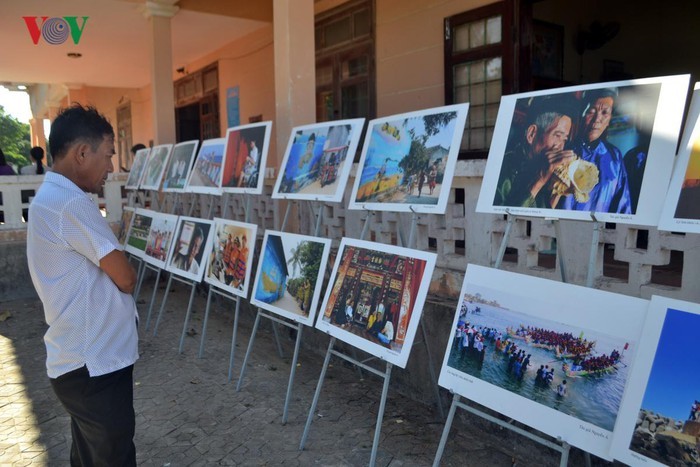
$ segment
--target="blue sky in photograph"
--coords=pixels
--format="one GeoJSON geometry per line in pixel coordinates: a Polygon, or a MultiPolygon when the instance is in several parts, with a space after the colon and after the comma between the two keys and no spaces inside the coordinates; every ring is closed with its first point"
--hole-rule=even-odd
{"type": "MultiPolygon", "coordinates": [[[[376,123],[372,129],[371,137],[361,178],[361,185],[373,179],[387,158],[391,159],[387,164],[385,175],[390,176],[401,171],[397,163],[409,153],[411,140],[408,130],[414,130],[416,135],[425,135],[425,127],[422,115],[408,118],[376,123]],[[386,123],[392,128],[398,130],[398,138],[383,131],[382,126],[386,123]]],[[[441,146],[446,149],[450,148],[455,129],[457,119],[453,118],[448,124],[440,128],[438,133],[429,137],[426,143],[426,147],[441,146]]]]}
{"type": "Polygon", "coordinates": [[[700,315],[668,308],[649,379],[641,407],[678,420],[686,420],[692,404],[696,399],[700,400],[700,360],[697,355],[698,351],[697,339],[700,328],[700,315]]]}

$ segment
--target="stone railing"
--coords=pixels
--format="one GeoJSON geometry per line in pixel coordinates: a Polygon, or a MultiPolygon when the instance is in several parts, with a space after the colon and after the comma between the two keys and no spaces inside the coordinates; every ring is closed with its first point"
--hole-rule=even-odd
{"type": "MultiPolygon", "coordinates": [[[[677,234],[636,226],[607,224],[602,230],[596,249],[594,269],[594,287],[628,295],[647,298],[654,294],[700,302],[700,288],[696,285],[700,272],[700,236],[692,234],[677,234]]],[[[503,216],[476,213],[475,209],[486,161],[458,161],[449,203],[445,215],[419,215],[415,248],[436,252],[438,256],[437,268],[431,284],[432,297],[457,298],[467,263],[491,266],[495,260],[507,224],[503,216]]],[[[411,214],[380,212],[369,213],[346,208],[352,183],[351,177],[342,203],[293,202],[285,231],[312,234],[315,230],[315,214],[322,208],[323,214],[320,236],[332,239],[335,248],[343,236],[359,238],[366,218],[371,216],[367,240],[399,245],[409,237],[411,214]]],[[[245,220],[245,203],[250,202],[249,222],[259,225],[261,237],[265,229],[281,229],[288,203],[270,198],[274,180],[268,178],[263,196],[168,194],[157,196],[140,194],[132,202],[158,210],[202,217],[216,216],[245,220]]],[[[561,269],[556,257],[556,236],[553,221],[521,218],[515,221],[508,243],[509,248],[502,267],[507,270],[557,280],[561,279],[561,269]]],[[[559,221],[562,235],[559,241],[568,282],[583,285],[586,281],[594,226],[591,222],[559,221]]],[[[0,230],[25,229],[22,211],[28,208],[29,194],[42,182],[43,176],[3,177],[0,184],[5,221],[0,230]]],[[[122,195],[126,174],[114,174],[106,184],[103,197],[98,200],[110,222],[118,222],[125,199],[122,195]]]]}
{"type": "MultiPolygon", "coordinates": [[[[18,176],[6,176],[0,177],[0,231],[26,230],[26,214],[31,200],[44,179],[44,175],[18,176]]],[[[118,222],[121,216],[122,206],[127,200],[123,197],[123,188],[128,174],[119,173],[110,175],[105,185],[102,197],[93,196],[96,201],[102,209],[109,222],[118,222]]]]}

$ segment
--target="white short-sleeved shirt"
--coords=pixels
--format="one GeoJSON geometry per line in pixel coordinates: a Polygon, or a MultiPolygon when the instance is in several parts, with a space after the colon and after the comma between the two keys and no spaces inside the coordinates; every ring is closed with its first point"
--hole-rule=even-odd
{"type": "Polygon", "coordinates": [[[121,248],[116,237],[90,197],[67,178],[59,174],[48,172],[31,205],[27,234],[27,258],[32,281],[43,303],[46,321],[49,327],[44,337],[47,353],[47,372],[49,377],[54,378],[85,365],[92,377],[107,374],[132,365],[138,359],[138,339],[136,326],[137,312],[133,297],[120,291],[108,275],[99,268],[100,260],[114,250],[121,248]]]}

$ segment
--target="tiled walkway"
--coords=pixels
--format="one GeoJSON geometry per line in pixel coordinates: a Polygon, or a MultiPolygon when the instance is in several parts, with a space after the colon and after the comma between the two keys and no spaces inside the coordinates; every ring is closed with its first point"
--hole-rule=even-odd
{"type": "MultiPolygon", "coordinates": [[[[171,295],[156,338],[141,329],[140,358],[135,367],[136,446],[138,463],[145,466],[274,465],[368,465],[383,382],[372,375],[360,380],[359,373],[339,359],[332,359],[304,452],[298,449],[324,357],[306,348],[301,349],[287,425],[281,423],[294,342],[286,330],[279,331],[285,356],[279,357],[268,320],[263,320],[240,393],[234,390],[254,320],[254,312],[242,308],[233,383],[227,382],[233,315],[232,301],[218,300],[211,313],[204,358],[197,357],[206,297],[198,296],[183,355],[177,351],[190,289],[180,285],[171,295]]],[[[53,394],[45,372],[45,350],[42,339],[45,328],[41,303],[36,299],[0,303],[0,317],[5,310],[12,316],[0,323],[0,466],[48,465],[59,466],[68,465],[70,437],[69,420],[53,394]]],[[[441,465],[466,466],[559,465],[557,453],[460,410],[456,417],[441,465]]],[[[444,422],[433,408],[413,401],[390,389],[385,413],[377,459],[377,466],[432,465],[444,422]]],[[[568,465],[582,465],[583,455],[575,450],[568,465]]],[[[150,298],[151,290],[147,284],[140,296],[150,298]]],[[[140,304],[143,328],[147,306],[140,304]]]]}

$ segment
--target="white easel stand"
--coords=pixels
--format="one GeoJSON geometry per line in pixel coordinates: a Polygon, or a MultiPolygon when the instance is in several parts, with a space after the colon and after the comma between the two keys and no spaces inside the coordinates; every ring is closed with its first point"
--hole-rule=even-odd
{"type": "MultiPolygon", "coordinates": [[[[259,307],[256,318],[240,373],[236,388],[236,392],[240,391],[248,360],[250,355],[261,318],[265,318],[297,331],[294,354],[292,360],[284,407],[282,424],[286,424],[288,419],[288,412],[292,391],[296,368],[304,325],[301,323],[291,323],[279,318],[263,312],[259,307]]],[[[279,347],[279,338],[277,341],[279,347]]]]}
{"type": "Polygon", "coordinates": [[[509,430],[513,431],[534,441],[561,453],[560,467],[565,467],[568,462],[570,446],[566,441],[558,440],[560,444],[555,443],[540,437],[500,419],[483,412],[468,405],[460,401],[460,396],[453,393],[453,399],[443,431],[436,456],[433,463],[433,467],[438,467],[442,456],[457,407],[459,407],[509,430]]]}
{"type": "MultiPolygon", "coordinates": [[[[384,379],[374,436],[369,465],[370,467],[374,467],[376,460],[386,402],[393,365],[386,361],[386,368],[383,372],[364,363],[376,357],[371,357],[363,362],[333,349],[337,338],[331,337],[329,345],[309,413],[307,418],[299,449],[303,450],[305,446],[309,431],[318,402],[331,355],[337,356],[384,379]]],[[[367,215],[360,239],[364,239],[369,229],[369,220],[374,213],[367,210],[367,215]]],[[[417,220],[417,216],[414,211],[413,223],[410,237],[414,236],[417,220]]],[[[436,392],[438,407],[442,410],[438,392],[436,392]]],[[[423,327],[423,343],[427,346],[426,335],[423,327]]],[[[430,360],[430,354],[428,351],[428,358],[432,368],[432,363],[430,360]]],[[[435,381],[434,369],[431,374],[435,381]]],[[[413,241],[412,237],[409,242],[413,241]]]]}
{"type": "MultiPolygon", "coordinates": [[[[497,424],[502,427],[522,435],[536,442],[561,453],[560,466],[563,467],[567,465],[571,446],[565,440],[557,439],[556,443],[522,429],[512,424],[512,420],[507,422],[460,402],[460,396],[453,392],[453,400],[434,461],[432,466],[437,467],[441,460],[457,407],[462,408],[478,416],[497,424]]],[[[593,235],[587,280],[588,286],[592,286],[597,247],[601,224],[591,212],[592,221],[596,222],[593,235]]],[[[516,218],[507,211],[507,224],[494,267],[498,270],[501,265],[513,224],[516,218]]],[[[560,221],[559,219],[551,219],[555,224],[555,233],[557,240],[557,255],[559,263],[562,282],[566,282],[566,273],[562,247],[560,221]]],[[[587,467],[591,466],[590,453],[584,451],[585,462],[587,467]]]]}
{"type": "Polygon", "coordinates": [[[335,337],[331,337],[329,345],[311,406],[307,419],[301,441],[299,449],[303,450],[305,446],[309,431],[320,395],[325,376],[329,363],[331,355],[335,355],[347,361],[383,378],[384,380],[382,392],[375,430],[369,466],[374,467],[376,460],[379,441],[389,385],[393,365],[387,361],[385,371],[383,372],[350,357],[340,352],[333,349],[336,340],[335,337]]]}
{"type": "Polygon", "coordinates": [[[154,328],[153,336],[157,336],[157,331],[166,305],[172,282],[174,280],[191,286],[191,290],[189,302],[186,314],[185,321],[179,347],[178,353],[182,353],[184,345],[184,339],[195,294],[197,282],[193,280],[180,277],[171,273],[169,278],[159,312],[154,328]]]}

